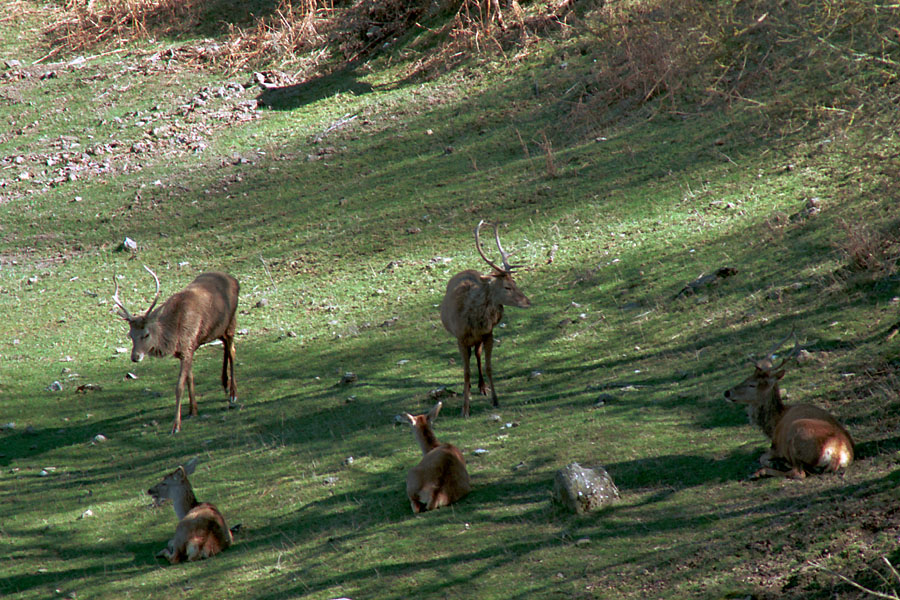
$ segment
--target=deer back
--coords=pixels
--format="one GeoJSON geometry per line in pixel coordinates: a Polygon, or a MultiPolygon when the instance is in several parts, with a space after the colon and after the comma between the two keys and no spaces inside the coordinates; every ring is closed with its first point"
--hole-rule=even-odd
{"type": "Polygon", "coordinates": [[[238,301],[239,285],[235,278],[224,273],[212,272],[201,274],[183,290],[173,295],[160,309],[159,321],[168,336],[175,339],[175,350],[183,352],[195,349],[201,345],[220,338],[234,320],[238,301]]]}
{"type": "Polygon", "coordinates": [[[217,508],[209,503],[200,503],[192,509],[186,515],[178,524],[174,538],[169,543],[172,554],[169,559],[173,564],[178,562],[199,560],[211,557],[228,548],[233,542],[232,534],[227,526],[224,518],[217,508]]]}
{"type": "Polygon", "coordinates": [[[772,444],[775,453],[793,467],[813,472],[823,470],[834,472],[849,466],[854,457],[854,443],[849,433],[830,413],[818,407],[804,404],[787,407],[775,428],[772,444]]]}

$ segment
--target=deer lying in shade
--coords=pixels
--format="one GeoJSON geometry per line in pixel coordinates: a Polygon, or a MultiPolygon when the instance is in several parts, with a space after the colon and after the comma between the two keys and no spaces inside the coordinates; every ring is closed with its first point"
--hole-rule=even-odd
{"type": "Polygon", "coordinates": [[[167,547],[157,553],[156,557],[167,559],[171,564],[208,558],[228,548],[233,542],[233,533],[239,526],[231,530],[227,527],[224,517],[214,505],[197,501],[188,477],[196,469],[197,459],[191,459],[186,465],[178,467],[147,491],[158,506],[166,499],[172,500],[176,515],[179,520],[174,537],[168,542],[167,547]]]}
{"type": "Polygon", "coordinates": [[[234,369],[235,353],[234,341],[239,285],[235,277],[222,273],[202,273],[183,290],[173,295],[159,307],[155,309],[160,293],[160,283],[155,273],[145,266],[156,282],[156,296],[144,314],[132,315],[119,299],[117,280],[113,300],[121,316],[130,326],[129,336],[133,344],[131,360],[138,363],[148,354],[159,357],[172,356],[180,360],[181,366],[176,388],[176,412],[171,433],[177,433],[181,427],[181,404],[184,388],[187,383],[191,417],[199,414],[194,388],[192,365],[194,353],[201,345],[220,339],[224,346],[222,385],[229,393],[229,408],[236,407],[237,399],[234,369]]]}
{"type": "Polygon", "coordinates": [[[414,435],[422,450],[424,456],[420,463],[409,471],[407,478],[407,494],[414,513],[431,510],[452,504],[467,495],[471,489],[465,461],[459,449],[451,444],[438,442],[432,428],[432,424],[443,405],[439,402],[426,414],[414,416],[410,414],[405,415],[413,429],[414,435]]]}
{"type": "Polygon", "coordinates": [[[503,262],[502,269],[486,257],[480,243],[479,232],[485,221],[481,221],[475,229],[475,245],[480,255],[493,270],[490,274],[484,275],[474,270],[465,270],[453,276],[448,283],[445,296],[440,307],[441,320],[447,331],[456,338],[463,362],[464,384],[462,416],[468,417],[470,412],[471,380],[470,357],[474,348],[479,378],[479,390],[482,395],[488,395],[482,370],[481,357],[483,349],[485,357],[485,369],[491,392],[492,406],[499,406],[492,375],[493,328],[502,320],[504,305],[528,308],[532,303],[518,288],[512,276],[515,265],[510,265],[508,261],[510,254],[504,251],[500,243],[498,226],[494,225],[495,240],[503,262]]]}
{"type": "Polygon", "coordinates": [[[823,409],[808,404],[786,405],[782,402],[778,383],[785,374],[784,364],[799,352],[799,342],[795,341],[794,350],[777,365],[772,362],[776,351],[793,333],[774,346],[765,358],[757,362],[752,375],[723,394],[728,401],[745,405],[751,422],[759,426],[771,441],[771,448],[759,459],[762,466],[752,477],[773,476],[802,479],[808,474],[826,471],[834,472],[847,468],[854,459],[854,443],[849,433],[833,416],[823,409]]]}

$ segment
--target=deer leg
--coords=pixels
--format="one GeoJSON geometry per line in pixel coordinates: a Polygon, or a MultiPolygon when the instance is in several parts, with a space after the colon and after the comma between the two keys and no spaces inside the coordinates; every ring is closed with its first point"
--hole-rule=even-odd
{"type": "Polygon", "coordinates": [[[172,434],[180,432],[181,427],[181,410],[182,398],[186,381],[191,370],[191,357],[185,356],[181,358],[181,367],[176,387],[176,402],[175,419],[172,430],[172,434]]]}
{"type": "Polygon", "coordinates": [[[220,339],[223,341],[224,349],[222,377],[222,382],[223,386],[229,393],[229,408],[233,408],[237,406],[237,400],[235,376],[234,364],[236,356],[233,334],[227,334],[220,339]],[[229,366],[230,368],[230,376],[229,373],[229,366]]]}
{"type": "Polygon", "coordinates": [[[195,395],[194,378],[191,368],[188,372],[187,380],[187,384],[189,399],[189,416],[198,416],[199,413],[195,395]]]}
{"type": "Polygon", "coordinates": [[[481,358],[482,350],[484,346],[484,342],[481,342],[476,345],[474,349],[478,371],[479,377],[479,392],[483,395],[487,395],[487,390],[485,385],[485,381],[483,375],[481,358]]]}
{"type": "Polygon", "coordinates": [[[462,417],[469,417],[470,399],[471,373],[470,365],[471,349],[460,341],[458,343],[463,362],[464,376],[464,399],[462,411],[462,417]]]}
{"type": "Polygon", "coordinates": [[[499,404],[493,381],[492,372],[492,361],[493,336],[492,333],[486,336],[483,341],[485,357],[485,368],[489,384],[490,384],[491,392],[492,406],[499,407],[499,404]]]}

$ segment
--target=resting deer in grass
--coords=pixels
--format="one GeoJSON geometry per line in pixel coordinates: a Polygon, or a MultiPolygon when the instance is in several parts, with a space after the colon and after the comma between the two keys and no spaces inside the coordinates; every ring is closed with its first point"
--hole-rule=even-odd
{"type": "Polygon", "coordinates": [[[407,478],[407,492],[413,512],[417,513],[442,507],[454,503],[468,494],[471,488],[464,458],[458,448],[450,444],[438,442],[432,428],[432,424],[443,405],[439,401],[428,413],[416,416],[406,413],[406,416],[413,428],[414,434],[423,452],[424,456],[420,463],[409,471],[407,478]]]}
{"type": "Polygon", "coordinates": [[[224,517],[214,505],[197,501],[187,476],[193,473],[198,460],[192,459],[184,466],[179,466],[147,491],[157,506],[167,499],[172,500],[175,513],[179,521],[174,537],[168,542],[167,547],[156,554],[157,558],[166,558],[171,564],[208,558],[228,548],[233,542],[232,530],[227,527],[224,517]]]}
{"type": "Polygon", "coordinates": [[[202,345],[220,339],[224,346],[222,385],[229,393],[229,409],[236,406],[237,398],[234,369],[235,352],[234,341],[239,285],[235,277],[222,273],[202,273],[183,290],[173,295],[159,307],[155,309],[160,293],[160,282],[155,273],[145,266],[156,282],[156,295],[150,307],[144,314],[132,315],[119,300],[117,280],[113,299],[121,317],[128,322],[130,329],[129,335],[133,344],[131,360],[138,363],[148,354],[158,357],[173,356],[180,360],[180,372],[176,387],[176,408],[172,434],[177,433],[181,427],[181,405],[184,388],[187,383],[190,404],[190,416],[198,416],[198,409],[195,395],[192,364],[195,351],[202,345]]]}
{"type": "Polygon", "coordinates": [[[849,466],[854,457],[854,443],[849,433],[835,418],[823,409],[806,404],[792,406],[783,404],[779,388],[779,382],[785,374],[784,364],[796,355],[799,349],[799,342],[795,340],[794,350],[777,365],[772,364],[775,351],[791,336],[793,332],[772,348],[765,358],[756,363],[754,373],[742,382],[723,393],[728,401],[746,405],[750,421],[760,427],[771,441],[771,448],[759,459],[763,467],[754,473],[753,478],[765,476],[779,476],[803,480],[807,474],[826,471],[835,472],[849,466]]]}
{"type": "Polygon", "coordinates": [[[471,380],[470,357],[474,347],[479,377],[479,390],[482,395],[488,395],[482,370],[481,357],[483,349],[485,359],[485,369],[490,386],[493,407],[499,406],[492,376],[493,329],[502,319],[504,305],[528,308],[532,303],[518,288],[512,277],[512,272],[518,266],[508,264],[510,253],[505,252],[500,243],[498,225],[494,225],[495,240],[504,265],[500,268],[485,255],[480,243],[479,232],[485,221],[480,221],[475,230],[475,246],[482,258],[492,269],[490,274],[484,275],[474,270],[465,270],[453,276],[448,283],[446,293],[440,308],[441,320],[446,330],[456,337],[464,368],[464,399],[462,415],[468,418],[470,410],[471,380]]]}

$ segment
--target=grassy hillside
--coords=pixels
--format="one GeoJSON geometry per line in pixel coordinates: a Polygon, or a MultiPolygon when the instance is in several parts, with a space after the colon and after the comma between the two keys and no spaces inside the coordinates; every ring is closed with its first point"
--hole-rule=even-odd
{"type": "Polygon", "coordinates": [[[897,6],[862,3],[587,3],[505,6],[505,32],[474,2],[438,4],[383,3],[384,15],[367,4],[249,3],[207,2],[60,3],[19,0],[0,7],[0,560],[0,596],[12,598],[734,598],[865,598],[837,573],[886,594],[900,587],[884,561],[899,562],[897,497],[900,408],[898,177],[900,166],[897,6]],[[506,310],[494,354],[500,409],[475,396],[470,419],[460,418],[461,397],[449,398],[436,425],[437,437],[463,449],[474,492],[452,508],[414,516],[405,497],[405,475],[421,455],[408,427],[395,424],[396,414],[426,412],[439,385],[462,392],[462,371],[455,342],[440,324],[437,307],[451,275],[483,265],[471,234],[480,219],[499,222],[504,245],[524,267],[516,279],[533,308],[506,310]],[[177,360],[130,362],[127,326],[113,311],[114,276],[130,311],[146,309],[155,291],[143,263],[159,273],[165,298],[206,270],[226,270],[241,280],[237,380],[241,411],[229,411],[218,383],[221,346],[200,349],[194,363],[201,415],[170,436],[177,360]],[[747,481],[768,441],[722,393],[751,372],[748,365],[793,327],[809,356],[783,379],[790,401],[821,405],[844,422],[856,440],[858,461],[843,476],[747,481]],[[175,530],[172,508],[152,508],[146,489],[194,455],[202,462],[191,479],[201,501],[216,502],[230,524],[244,524],[235,546],[210,561],[168,567],[154,558],[175,530]],[[623,493],[620,503],[597,514],[574,517],[549,503],[554,472],[571,461],[605,466],[623,493]],[[676,297],[686,283],[726,265],[738,274],[688,297],[676,297]],[[358,374],[354,385],[339,384],[345,371],[358,374]]]}

